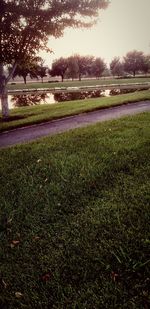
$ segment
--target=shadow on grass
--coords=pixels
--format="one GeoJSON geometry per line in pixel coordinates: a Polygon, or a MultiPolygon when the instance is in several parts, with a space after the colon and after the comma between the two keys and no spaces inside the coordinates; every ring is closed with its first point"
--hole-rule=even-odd
{"type": "MultiPolygon", "coordinates": [[[[1,117],[0,120],[1,123],[5,122],[9,122],[18,120],[25,119],[29,117],[29,115],[13,115],[12,116],[8,116],[10,117],[4,119],[4,118],[1,117]]],[[[30,116],[33,116],[35,114],[31,114],[30,116]]]]}

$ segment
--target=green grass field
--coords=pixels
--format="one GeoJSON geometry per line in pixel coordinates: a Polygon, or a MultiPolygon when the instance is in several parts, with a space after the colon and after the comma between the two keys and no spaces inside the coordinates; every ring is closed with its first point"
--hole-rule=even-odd
{"type": "Polygon", "coordinates": [[[109,84],[113,84],[132,83],[139,83],[150,82],[150,77],[141,78],[139,77],[135,77],[137,78],[121,79],[116,79],[112,78],[108,79],[109,78],[103,78],[98,80],[94,79],[90,80],[85,80],[77,81],[79,80],[73,81],[67,81],[54,83],[50,83],[44,82],[45,83],[37,82],[30,82],[29,84],[29,81],[26,85],[23,83],[16,83],[15,85],[9,84],[8,90],[23,89],[27,89],[34,88],[32,89],[41,88],[45,88],[64,87],[69,87],[88,86],[101,85],[105,84],[105,85],[109,84]]]}
{"type": "Polygon", "coordinates": [[[150,209],[150,113],[144,113],[139,115],[71,131],[67,133],[45,138],[36,142],[0,150],[1,185],[0,236],[0,308],[5,309],[51,309],[70,309],[74,308],[89,309],[145,309],[149,308],[150,302],[148,291],[150,280],[149,256],[150,236],[150,209]]]}
{"type": "Polygon", "coordinates": [[[129,102],[134,102],[144,100],[150,100],[150,93],[149,89],[144,91],[139,91],[132,93],[110,97],[91,99],[80,100],[53,104],[48,104],[29,107],[23,107],[12,109],[10,112],[10,118],[8,122],[4,121],[0,117],[0,132],[11,129],[24,126],[56,119],[67,116],[73,115],[98,109],[125,104],[129,102]]]}

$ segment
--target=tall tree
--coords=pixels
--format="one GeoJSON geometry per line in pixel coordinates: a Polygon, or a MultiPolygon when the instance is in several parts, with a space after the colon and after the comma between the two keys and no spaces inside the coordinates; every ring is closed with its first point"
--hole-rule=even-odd
{"type": "MultiPolygon", "coordinates": [[[[26,85],[27,81],[27,77],[29,73],[30,72],[28,67],[23,65],[18,64],[13,75],[13,78],[17,77],[15,76],[23,77],[24,82],[26,85]]],[[[31,74],[30,76],[32,76],[31,74]]]]}
{"type": "Polygon", "coordinates": [[[128,52],[124,58],[124,64],[123,62],[124,67],[124,71],[131,74],[135,77],[136,73],[140,72],[141,70],[142,72],[142,69],[144,61],[144,55],[142,51],[138,51],[134,50],[135,51],[128,52]]]}
{"type": "Polygon", "coordinates": [[[106,65],[103,59],[99,58],[97,58],[93,61],[92,66],[92,73],[96,78],[100,78],[101,77],[103,73],[106,68],[106,65]]]}
{"type": "MultiPolygon", "coordinates": [[[[38,69],[39,67],[38,62],[43,60],[39,57],[27,57],[25,60],[17,64],[17,65],[14,72],[12,77],[15,78],[16,76],[23,77],[24,81],[25,85],[27,81],[27,76],[29,75],[31,79],[34,78],[38,78],[38,69]]],[[[9,72],[11,72],[12,68],[13,67],[9,67],[9,72]]]]}
{"type": "Polygon", "coordinates": [[[87,27],[92,26],[98,16],[100,9],[105,9],[110,1],[106,0],[51,0],[1,0],[0,3],[0,94],[2,106],[2,113],[3,117],[7,118],[9,114],[8,105],[7,85],[15,70],[20,61],[24,61],[24,58],[28,55],[34,55],[41,49],[46,49],[46,46],[49,36],[60,37],[66,27],[87,27]],[[5,76],[4,71],[4,66],[7,64],[11,65],[12,69],[9,75],[5,76]]]}
{"type": "Polygon", "coordinates": [[[77,69],[77,73],[79,81],[81,81],[82,76],[88,74],[90,74],[91,70],[91,65],[93,61],[94,57],[92,56],[81,56],[78,54],[74,55],[73,57],[76,64],[77,69]]]}
{"type": "Polygon", "coordinates": [[[53,69],[49,70],[50,75],[53,76],[61,76],[62,82],[63,82],[66,70],[67,70],[68,64],[68,60],[65,58],[62,57],[56,60],[52,63],[52,68],[53,69]]]}
{"type": "Polygon", "coordinates": [[[73,57],[75,56],[70,56],[68,59],[68,65],[66,73],[66,77],[68,78],[72,78],[72,81],[73,79],[78,77],[78,66],[75,58],[73,57]]]}
{"type": "Polygon", "coordinates": [[[44,62],[42,59],[38,65],[37,65],[35,69],[35,72],[38,78],[38,75],[41,79],[43,84],[43,82],[44,77],[48,76],[47,75],[46,73],[48,69],[45,65],[44,67],[44,62]]]}
{"type": "Polygon", "coordinates": [[[119,57],[116,57],[111,61],[110,66],[110,70],[112,75],[114,76],[118,76],[118,77],[123,75],[123,66],[122,62],[121,62],[119,57]]]}
{"type": "Polygon", "coordinates": [[[88,75],[86,76],[91,76],[93,72],[93,65],[95,61],[94,56],[88,55],[87,56],[83,56],[83,63],[84,65],[83,70],[83,74],[88,75]]]}

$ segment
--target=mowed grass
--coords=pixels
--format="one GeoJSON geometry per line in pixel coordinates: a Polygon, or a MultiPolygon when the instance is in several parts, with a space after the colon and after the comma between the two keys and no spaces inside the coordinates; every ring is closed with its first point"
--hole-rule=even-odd
{"type": "Polygon", "coordinates": [[[110,97],[106,97],[93,99],[78,100],[72,101],[53,104],[48,104],[29,107],[23,107],[12,109],[10,112],[10,116],[9,121],[5,121],[0,118],[0,132],[7,130],[38,123],[44,122],[63,117],[78,114],[83,112],[87,112],[103,108],[125,104],[131,102],[135,102],[143,100],[150,100],[150,93],[149,89],[144,91],[137,91],[132,93],[110,97]]]}
{"type": "Polygon", "coordinates": [[[9,84],[8,89],[10,90],[23,89],[27,89],[34,88],[32,89],[42,88],[46,88],[65,87],[77,87],[88,86],[101,85],[114,84],[133,83],[139,83],[150,82],[150,77],[144,77],[146,78],[140,77],[137,77],[133,78],[120,79],[110,78],[102,78],[98,80],[96,79],[89,79],[78,81],[79,80],[72,81],[56,82],[52,83],[44,82],[45,83],[37,82],[29,82],[25,85],[24,83],[17,83],[13,85],[11,84],[9,84]]]}
{"type": "Polygon", "coordinates": [[[150,281],[149,255],[150,237],[149,221],[150,215],[149,209],[150,201],[150,113],[144,113],[139,115],[71,131],[67,133],[45,138],[36,142],[1,150],[1,171],[0,246],[0,308],[15,309],[25,308],[48,309],[53,308],[68,309],[72,308],[139,309],[149,309],[150,302],[148,289],[150,281]]]}

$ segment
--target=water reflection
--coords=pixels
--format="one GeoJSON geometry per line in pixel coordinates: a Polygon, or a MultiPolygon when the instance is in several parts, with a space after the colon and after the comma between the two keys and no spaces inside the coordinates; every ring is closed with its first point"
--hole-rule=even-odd
{"type": "Polygon", "coordinates": [[[106,96],[104,91],[100,90],[92,90],[94,91],[89,91],[73,92],[55,93],[54,96],[55,101],[60,102],[76,100],[80,100],[90,98],[96,98],[106,96]]]}
{"type": "Polygon", "coordinates": [[[49,97],[47,93],[45,93],[39,94],[41,93],[33,94],[32,93],[30,94],[16,95],[12,96],[11,100],[14,107],[30,106],[34,105],[43,104],[47,103],[47,100],[49,97]]]}
{"type": "Polygon", "coordinates": [[[116,96],[114,95],[124,94],[131,93],[137,91],[137,89],[111,89],[109,93],[110,96],[116,96]]]}
{"type": "Polygon", "coordinates": [[[52,93],[40,92],[24,94],[24,93],[21,94],[9,95],[9,106],[10,108],[26,106],[31,106],[40,104],[53,104],[59,102],[69,101],[76,100],[81,100],[91,98],[96,98],[112,96],[116,95],[121,94],[129,93],[137,91],[137,89],[108,89],[104,91],[102,90],[95,90],[75,92],[70,92],[52,93]]]}
{"type": "Polygon", "coordinates": [[[9,95],[9,106],[10,108],[27,106],[31,106],[40,104],[51,104],[55,103],[60,102],[75,100],[80,100],[88,98],[94,98],[106,96],[109,96],[109,90],[104,91],[100,90],[93,90],[95,91],[90,91],[72,92],[52,93],[45,93],[47,92],[42,93],[38,93],[22,94],[9,95]]]}
{"type": "Polygon", "coordinates": [[[54,95],[50,93],[31,93],[29,94],[25,94],[13,95],[9,95],[9,107],[12,108],[16,107],[31,106],[40,104],[51,104],[56,103],[55,98],[54,100],[54,95]]]}

